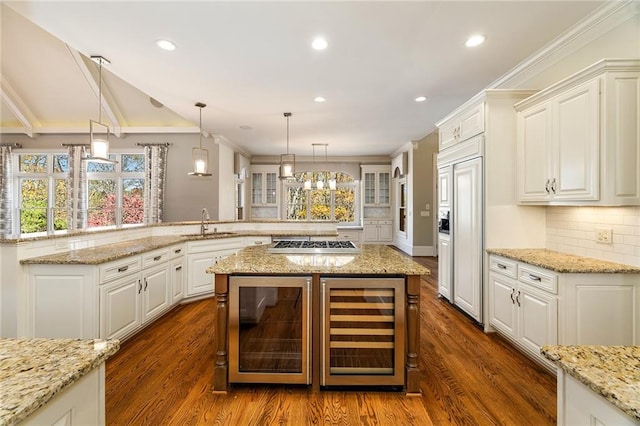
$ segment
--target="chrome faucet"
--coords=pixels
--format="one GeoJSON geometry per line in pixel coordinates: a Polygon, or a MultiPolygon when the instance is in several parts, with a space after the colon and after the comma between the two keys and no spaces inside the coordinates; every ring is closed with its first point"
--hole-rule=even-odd
{"type": "Polygon", "coordinates": [[[205,208],[203,208],[201,214],[201,223],[200,232],[203,237],[204,235],[206,230],[208,230],[208,225],[205,225],[205,217],[207,221],[210,220],[209,211],[205,208]]]}

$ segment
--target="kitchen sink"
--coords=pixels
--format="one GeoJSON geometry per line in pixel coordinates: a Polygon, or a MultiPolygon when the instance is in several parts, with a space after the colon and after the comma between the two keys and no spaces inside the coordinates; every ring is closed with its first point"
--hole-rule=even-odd
{"type": "Polygon", "coordinates": [[[208,239],[223,238],[230,237],[238,235],[237,233],[233,232],[208,232],[204,234],[204,235],[200,233],[188,234],[183,234],[182,236],[192,239],[208,239]]]}

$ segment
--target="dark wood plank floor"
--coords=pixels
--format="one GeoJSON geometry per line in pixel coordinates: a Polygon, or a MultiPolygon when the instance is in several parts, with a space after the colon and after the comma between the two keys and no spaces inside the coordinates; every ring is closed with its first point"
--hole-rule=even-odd
{"type": "Polygon", "coordinates": [[[356,425],[534,425],[556,424],[556,398],[555,377],[521,354],[497,335],[487,335],[447,302],[437,297],[437,258],[415,256],[415,260],[431,269],[433,275],[422,279],[420,360],[422,397],[407,397],[401,393],[377,392],[311,391],[305,388],[286,386],[236,386],[227,394],[213,394],[212,387],[214,348],[214,300],[209,299],[180,306],[123,345],[119,353],[107,361],[106,406],[107,425],[260,425],[281,424],[286,425],[325,424],[356,425]]]}

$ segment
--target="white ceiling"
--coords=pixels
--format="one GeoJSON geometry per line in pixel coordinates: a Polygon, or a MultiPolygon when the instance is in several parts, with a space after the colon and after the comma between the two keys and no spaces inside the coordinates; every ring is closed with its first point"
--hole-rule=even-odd
{"type": "Polygon", "coordinates": [[[112,62],[103,68],[103,92],[111,110],[112,126],[124,132],[191,130],[199,123],[195,102],[204,102],[203,129],[224,137],[253,155],[274,155],[284,152],[286,145],[286,121],[282,113],[290,110],[290,147],[296,154],[311,155],[311,143],[328,143],[329,155],[389,155],[409,141],[420,139],[436,129],[434,123],[599,7],[603,1],[439,1],[245,2],[111,1],[71,2],[45,1],[4,1],[0,8],[2,15],[2,80],[4,93],[1,110],[3,132],[23,126],[14,111],[21,111],[35,133],[88,131],[88,119],[97,119],[96,65],[85,57],[101,54],[112,62]],[[471,33],[482,33],[488,38],[484,44],[471,50],[463,44],[471,33]],[[163,38],[172,40],[178,47],[173,53],[157,49],[154,41],[163,38]],[[330,46],[322,52],[311,49],[311,40],[320,34],[326,38],[330,46]],[[154,108],[149,102],[150,95],[166,107],[154,108]],[[415,103],[415,96],[427,95],[427,102],[415,103]],[[325,96],[326,103],[314,103],[315,96],[325,96]]]}

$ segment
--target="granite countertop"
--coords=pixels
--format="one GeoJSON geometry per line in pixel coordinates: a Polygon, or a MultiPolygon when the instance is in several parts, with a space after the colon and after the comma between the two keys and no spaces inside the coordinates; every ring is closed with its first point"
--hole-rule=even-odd
{"type": "Polygon", "coordinates": [[[318,273],[345,274],[374,274],[389,275],[393,274],[412,275],[429,275],[430,271],[410,258],[384,245],[361,245],[360,253],[340,254],[290,254],[268,253],[268,245],[248,247],[220,261],[215,265],[207,269],[208,273],[230,274],[235,273],[264,274],[285,274],[318,273]]]}
{"type": "Polygon", "coordinates": [[[546,249],[486,249],[487,253],[501,256],[551,270],[561,273],[633,273],[640,274],[640,267],[633,266],[569,254],[546,249]]]}
{"type": "Polygon", "coordinates": [[[541,353],[567,373],[587,386],[596,393],[602,396],[624,412],[636,420],[640,422],[640,346],[552,346],[548,345],[541,348],[541,353]]]}
{"type": "Polygon", "coordinates": [[[0,339],[0,426],[19,423],[45,404],[55,396],[94,369],[119,350],[120,344],[118,340],[39,339],[0,339]]]}
{"type": "Polygon", "coordinates": [[[231,232],[222,231],[207,233],[203,236],[197,233],[184,235],[146,237],[123,242],[80,249],[19,260],[21,264],[76,264],[95,265],[109,262],[130,256],[177,244],[184,242],[233,238],[252,236],[258,237],[263,236],[278,237],[303,236],[336,237],[339,232],[315,231],[246,231],[231,232]]]}

